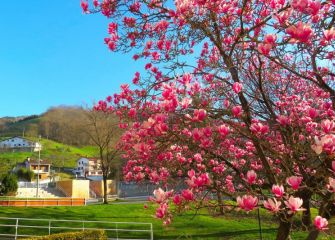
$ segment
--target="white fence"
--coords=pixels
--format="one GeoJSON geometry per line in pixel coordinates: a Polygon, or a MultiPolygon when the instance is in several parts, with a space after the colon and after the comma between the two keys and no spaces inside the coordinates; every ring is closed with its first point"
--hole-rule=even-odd
{"type": "MultiPolygon", "coordinates": [[[[18,182],[18,187],[21,188],[37,188],[37,183],[35,182],[18,182]]],[[[49,183],[40,183],[38,184],[40,188],[47,188],[49,183]]]]}
{"type": "Polygon", "coordinates": [[[152,223],[126,222],[91,221],[71,220],[34,219],[24,218],[8,218],[0,217],[0,236],[5,237],[8,239],[19,239],[23,237],[35,237],[48,235],[56,233],[73,232],[88,230],[105,230],[109,240],[130,239],[153,240],[153,228],[152,223]]]}

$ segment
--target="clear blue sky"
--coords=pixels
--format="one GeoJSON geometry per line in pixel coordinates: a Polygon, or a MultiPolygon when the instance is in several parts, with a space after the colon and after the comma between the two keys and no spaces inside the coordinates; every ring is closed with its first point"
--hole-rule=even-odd
{"type": "Polygon", "coordinates": [[[84,15],[80,7],[80,0],[59,0],[55,1],[43,0],[35,0],[31,1],[1,1],[0,28],[1,33],[0,38],[0,117],[39,114],[45,111],[51,106],[64,105],[80,105],[104,98],[118,90],[121,83],[130,82],[135,71],[140,68],[139,64],[132,60],[131,54],[126,55],[111,53],[104,44],[103,39],[107,34],[107,25],[109,20],[99,14],[93,15],[84,15]]]}

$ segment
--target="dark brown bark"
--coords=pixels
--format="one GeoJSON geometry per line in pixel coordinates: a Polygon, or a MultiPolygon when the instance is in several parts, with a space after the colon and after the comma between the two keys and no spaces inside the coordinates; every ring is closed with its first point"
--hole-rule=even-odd
{"type": "Polygon", "coordinates": [[[223,208],[224,203],[222,198],[222,194],[219,190],[217,193],[219,208],[220,214],[223,215],[224,213],[224,206],[223,208]]]}
{"type": "Polygon", "coordinates": [[[298,196],[303,200],[303,204],[302,207],[306,210],[302,212],[302,219],[301,217],[303,227],[305,230],[309,230],[312,224],[311,216],[310,205],[311,196],[312,196],[311,192],[307,190],[304,190],[300,192],[299,191],[298,196]]]}
{"type": "Polygon", "coordinates": [[[103,178],[103,187],[104,185],[103,192],[104,204],[108,204],[108,200],[107,189],[107,176],[104,175],[103,178]]]}
{"type": "Polygon", "coordinates": [[[312,224],[311,216],[310,205],[310,199],[303,199],[304,202],[303,203],[302,207],[307,210],[303,211],[302,216],[302,220],[301,218],[303,227],[306,230],[308,230],[312,224]]]}
{"type": "Polygon", "coordinates": [[[319,234],[319,231],[315,229],[314,228],[311,232],[310,230],[309,236],[308,234],[307,240],[316,240],[319,234]]]}
{"type": "Polygon", "coordinates": [[[288,240],[290,235],[291,226],[292,226],[291,220],[287,220],[283,219],[286,217],[282,216],[281,215],[280,222],[277,232],[276,240],[288,240]]]}

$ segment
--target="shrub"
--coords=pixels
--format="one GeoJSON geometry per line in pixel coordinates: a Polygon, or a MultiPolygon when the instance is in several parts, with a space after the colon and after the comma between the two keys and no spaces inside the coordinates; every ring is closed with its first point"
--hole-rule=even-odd
{"type": "Polygon", "coordinates": [[[12,174],[8,174],[6,175],[5,175],[1,183],[1,194],[4,195],[8,195],[15,194],[18,188],[18,184],[16,176],[12,174]]]}
{"type": "Polygon", "coordinates": [[[86,230],[86,231],[76,232],[72,232],[56,234],[41,237],[37,237],[22,239],[25,240],[107,240],[107,236],[104,230],[86,230]]]}
{"type": "Polygon", "coordinates": [[[24,179],[28,181],[31,181],[32,180],[34,176],[34,172],[29,169],[24,168],[20,168],[20,170],[19,168],[16,174],[17,175],[19,179],[24,179]]]}

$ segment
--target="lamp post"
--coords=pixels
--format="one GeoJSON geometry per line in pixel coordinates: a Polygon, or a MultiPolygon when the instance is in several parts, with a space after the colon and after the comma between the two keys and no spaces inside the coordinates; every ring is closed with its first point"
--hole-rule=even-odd
{"type": "Polygon", "coordinates": [[[39,136],[38,143],[38,162],[37,177],[37,185],[36,194],[36,198],[38,198],[39,188],[39,179],[40,173],[39,175],[40,167],[40,156],[41,146],[40,142],[41,136],[39,136]]]}

